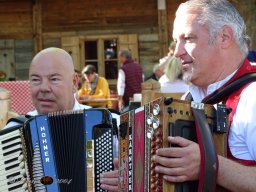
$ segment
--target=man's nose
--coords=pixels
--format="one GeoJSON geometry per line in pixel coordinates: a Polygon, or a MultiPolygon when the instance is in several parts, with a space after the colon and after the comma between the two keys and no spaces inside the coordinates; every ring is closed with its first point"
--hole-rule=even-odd
{"type": "Polygon", "coordinates": [[[47,80],[43,80],[41,84],[40,89],[42,92],[49,92],[51,89],[51,85],[49,81],[47,80]]]}
{"type": "Polygon", "coordinates": [[[183,55],[186,54],[186,50],[184,44],[185,43],[177,42],[175,47],[174,54],[175,57],[179,58],[183,55]]]}

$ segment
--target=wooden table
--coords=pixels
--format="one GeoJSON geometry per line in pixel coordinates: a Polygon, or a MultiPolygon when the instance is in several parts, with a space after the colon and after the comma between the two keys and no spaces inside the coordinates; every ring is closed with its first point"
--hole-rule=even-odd
{"type": "Polygon", "coordinates": [[[107,104],[105,103],[109,101],[113,102],[118,101],[118,98],[95,98],[93,99],[85,99],[81,100],[80,98],[79,102],[86,105],[88,104],[93,107],[107,107],[103,105],[107,104]]]}

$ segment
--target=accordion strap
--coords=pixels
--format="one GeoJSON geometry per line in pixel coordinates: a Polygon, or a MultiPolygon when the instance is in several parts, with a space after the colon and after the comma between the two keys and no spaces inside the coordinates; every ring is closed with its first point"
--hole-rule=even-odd
{"type": "Polygon", "coordinates": [[[21,115],[19,116],[14,118],[10,118],[7,122],[6,124],[10,123],[11,122],[15,122],[21,124],[25,123],[25,121],[29,119],[31,116],[29,115],[21,115]]]}
{"type": "Polygon", "coordinates": [[[231,83],[225,87],[221,89],[219,89],[215,91],[210,95],[205,98],[202,102],[204,103],[211,104],[215,104],[220,102],[226,99],[232,93],[244,86],[248,84],[249,83],[256,81],[256,73],[250,73],[243,76],[242,76],[231,83]]]}
{"type": "Polygon", "coordinates": [[[214,192],[216,187],[216,183],[218,166],[218,161],[217,154],[215,148],[214,142],[212,136],[204,111],[204,104],[200,103],[196,103],[192,102],[191,104],[191,108],[194,116],[196,127],[196,133],[201,155],[201,162],[200,175],[198,187],[198,192],[200,191],[205,192],[214,192]]]}

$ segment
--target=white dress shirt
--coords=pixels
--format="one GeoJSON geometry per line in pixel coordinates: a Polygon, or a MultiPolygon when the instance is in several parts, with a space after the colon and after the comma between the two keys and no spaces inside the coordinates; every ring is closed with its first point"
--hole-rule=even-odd
{"type": "MultiPolygon", "coordinates": [[[[233,121],[230,128],[229,134],[228,141],[232,155],[238,159],[251,160],[256,160],[256,124],[255,117],[256,111],[256,99],[255,95],[256,87],[256,82],[252,82],[246,89],[245,88],[241,94],[240,100],[233,118],[233,121]]],[[[212,84],[208,86],[207,90],[204,90],[192,85],[189,87],[189,91],[191,94],[195,102],[201,102],[203,98],[210,94],[222,86],[234,75],[236,71],[230,75],[223,80],[212,84]]]]}
{"type": "Polygon", "coordinates": [[[122,96],[124,95],[125,85],[125,72],[121,69],[119,69],[118,76],[117,84],[117,88],[118,96],[122,96]]]}
{"type": "Polygon", "coordinates": [[[179,79],[175,80],[174,82],[170,82],[170,81],[166,75],[165,73],[163,76],[161,76],[158,82],[160,83],[161,89],[160,88],[162,94],[163,93],[183,93],[187,92],[189,87],[188,84],[186,84],[183,80],[179,79]]]}
{"type": "MultiPolygon", "coordinates": [[[[73,110],[88,109],[92,107],[89,106],[80,104],[75,97],[75,102],[73,108],[73,110]]],[[[3,129],[11,127],[18,125],[20,124],[16,122],[11,121],[13,122],[9,122],[3,129]]],[[[38,114],[37,110],[33,110],[35,111],[31,111],[26,114],[30,116],[34,116],[38,115],[38,114]]]]}

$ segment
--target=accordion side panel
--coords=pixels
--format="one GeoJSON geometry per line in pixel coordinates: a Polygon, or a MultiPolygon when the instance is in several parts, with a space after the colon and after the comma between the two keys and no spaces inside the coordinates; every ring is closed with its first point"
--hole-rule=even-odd
{"type": "Polygon", "coordinates": [[[144,191],[144,176],[143,171],[144,173],[145,153],[144,147],[145,137],[145,111],[144,107],[141,107],[135,110],[134,121],[134,130],[133,128],[134,134],[133,133],[134,138],[133,153],[134,154],[133,161],[134,161],[133,166],[133,191],[136,192],[140,192],[144,191]]]}
{"type": "Polygon", "coordinates": [[[58,191],[59,189],[57,180],[58,176],[57,172],[56,171],[55,159],[53,149],[53,144],[52,146],[50,135],[49,128],[46,116],[38,116],[34,119],[36,119],[36,127],[38,135],[38,141],[35,146],[34,150],[33,169],[34,174],[35,176],[35,172],[41,172],[36,168],[41,166],[42,165],[44,169],[43,170],[44,176],[39,180],[43,179],[43,177],[47,176],[52,178],[54,182],[51,184],[46,186],[47,190],[58,191]],[[38,166],[35,162],[35,157],[37,153],[36,154],[37,150],[39,152],[40,149],[41,160],[42,164],[39,163],[38,166]]]}
{"type": "MultiPolygon", "coordinates": [[[[164,107],[163,112],[163,147],[169,147],[170,145],[170,144],[168,140],[168,136],[170,136],[170,131],[171,131],[169,127],[169,118],[168,120],[169,115],[168,114],[167,109],[168,108],[164,107]]],[[[175,184],[173,183],[168,182],[165,180],[163,180],[163,191],[165,192],[169,191],[167,192],[174,192],[175,190],[175,184]]]]}
{"type": "Polygon", "coordinates": [[[134,145],[134,124],[135,126],[134,119],[134,110],[133,110],[129,112],[129,127],[128,148],[128,192],[133,192],[133,184],[134,186],[133,180],[134,176],[133,172],[134,164],[134,155],[133,151],[134,145]]]}
{"type": "MultiPolygon", "coordinates": [[[[195,132],[195,124],[194,119],[191,108],[190,103],[183,101],[178,100],[174,100],[172,103],[165,107],[166,113],[164,117],[164,122],[165,126],[169,127],[169,131],[171,136],[180,136],[191,140],[197,142],[197,138],[195,132]]],[[[169,186],[169,188],[164,188],[164,191],[173,191],[178,192],[197,191],[197,182],[186,182],[182,183],[178,183],[176,184],[172,183],[168,183],[168,185],[163,186],[169,186]]],[[[225,154],[226,144],[226,134],[215,133],[211,130],[215,145],[217,153],[220,154],[225,154]]],[[[211,129],[216,126],[216,112],[215,108],[211,105],[204,105],[205,112],[206,118],[211,129]]]]}
{"type": "Polygon", "coordinates": [[[225,157],[227,156],[227,134],[218,134],[214,133],[213,136],[213,138],[215,145],[217,153],[222,156],[225,157]]]}
{"type": "MultiPolygon", "coordinates": [[[[227,134],[225,133],[219,133],[213,132],[212,134],[215,146],[217,153],[218,154],[225,157],[227,156],[227,134]]],[[[214,114],[215,110],[213,106],[209,105],[206,105],[205,112],[208,116],[211,119],[215,119],[216,122],[216,114],[214,114]]],[[[208,122],[213,124],[213,126],[216,126],[212,120],[208,120],[210,121],[208,122]]],[[[229,127],[229,126],[228,117],[226,123],[227,127],[229,127]]]]}
{"type": "Polygon", "coordinates": [[[128,157],[129,151],[128,153],[129,139],[129,128],[130,124],[129,119],[129,112],[126,112],[120,116],[120,120],[119,137],[119,191],[122,192],[127,192],[128,190],[128,157]]]}

